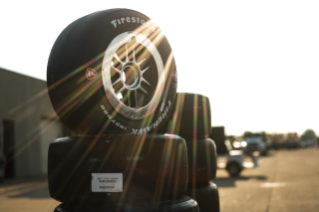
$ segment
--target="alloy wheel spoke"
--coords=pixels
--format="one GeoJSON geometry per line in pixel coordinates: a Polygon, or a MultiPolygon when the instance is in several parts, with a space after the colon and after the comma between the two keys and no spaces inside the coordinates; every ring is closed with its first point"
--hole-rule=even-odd
{"type": "Polygon", "coordinates": [[[141,71],[142,75],[150,68],[148,65],[148,67],[144,69],[141,71]]]}
{"type": "Polygon", "coordinates": [[[135,63],[136,62],[136,58],[135,49],[133,49],[133,62],[135,63]]]}
{"type": "Polygon", "coordinates": [[[138,89],[140,90],[147,95],[148,95],[148,93],[145,89],[140,86],[138,89]]]}
{"type": "Polygon", "coordinates": [[[122,92],[125,88],[125,86],[122,86],[116,93],[117,95],[122,92]]]}
{"type": "Polygon", "coordinates": [[[121,71],[115,67],[113,65],[112,67],[117,73],[121,74],[121,71]]]}
{"type": "Polygon", "coordinates": [[[130,94],[131,96],[131,91],[128,90],[126,97],[128,100],[128,106],[132,107],[131,106],[132,103],[131,102],[130,94]]]}
{"type": "Polygon", "coordinates": [[[113,83],[112,84],[113,86],[118,83],[122,81],[121,77],[120,77],[113,83]]]}
{"type": "Polygon", "coordinates": [[[126,47],[126,63],[129,62],[128,48],[127,44],[125,45],[126,47]]]}
{"type": "Polygon", "coordinates": [[[142,78],[143,83],[144,82],[149,86],[151,86],[151,84],[144,78],[142,78]]]}
{"type": "Polygon", "coordinates": [[[145,58],[136,64],[140,65],[139,66],[147,59],[145,58]]]}
{"type": "Polygon", "coordinates": [[[126,62],[122,62],[117,54],[114,55],[114,56],[123,66],[125,63],[126,62]]]}

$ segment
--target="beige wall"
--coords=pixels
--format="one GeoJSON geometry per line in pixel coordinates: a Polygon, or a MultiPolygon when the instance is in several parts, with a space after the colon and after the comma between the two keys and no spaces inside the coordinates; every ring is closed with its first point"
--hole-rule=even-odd
{"type": "Polygon", "coordinates": [[[47,92],[46,82],[41,80],[4,70],[0,68],[0,119],[5,119],[14,121],[15,129],[15,155],[14,159],[15,167],[15,177],[23,177],[34,176],[46,173],[45,169],[46,167],[44,159],[47,157],[47,151],[48,145],[54,135],[60,133],[62,126],[59,122],[52,123],[44,120],[50,117],[55,119],[56,117],[47,92]],[[45,138],[47,134],[49,138],[45,138]]]}

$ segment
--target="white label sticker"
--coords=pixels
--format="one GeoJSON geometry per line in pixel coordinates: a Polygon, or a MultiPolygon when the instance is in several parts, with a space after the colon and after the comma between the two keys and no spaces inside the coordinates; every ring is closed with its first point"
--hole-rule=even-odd
{"type": "Polygon", "coordinates": [[[92,192],[123,192],[123,174],[121,173],[92,173],[92,192]]]}

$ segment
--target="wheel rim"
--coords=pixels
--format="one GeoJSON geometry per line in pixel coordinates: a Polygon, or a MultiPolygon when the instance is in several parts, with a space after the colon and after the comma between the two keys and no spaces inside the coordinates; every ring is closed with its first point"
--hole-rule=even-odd
{"type": "Polygon", "coordinates": [[[232,165],[229,169],[229,172],[233,175],[238,173],[238,169],[239,171],[238,167],[233,165],[233,167],[232,165]]]}
{"type": "Polygon", "coordinates": [[[160,55],[155,45],[145,36],[141,34],[130,32],[125,32],[114,38],[106,50],[105,53],[102,66],[102,77],[104,89],[107,97],[117,112],[130,119],[141,119],[153,113],[158,106],[165,84],[164,64],[160,55]]]}

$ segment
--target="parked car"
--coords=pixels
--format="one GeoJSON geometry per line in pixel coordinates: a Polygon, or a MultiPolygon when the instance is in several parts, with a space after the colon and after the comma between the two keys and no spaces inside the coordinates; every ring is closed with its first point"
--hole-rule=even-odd
{"type": "Polygon", "coordinates": [[[258,157],[259,154],[252,153],[251,155],[252,159],[252,162],[246,162],[244,161],[245,157],[244,152],[243,150],[234,149],[230,140],[226,140],[225,137],[225,132],[224,127],[212,127],[210,138],[215,141],[217,149],[217,167],[226,169],[229,174],[231,177],[235,177],[239,176],[242,170],[246,168],[253,168],[259,166],[258,157]]]}

